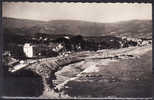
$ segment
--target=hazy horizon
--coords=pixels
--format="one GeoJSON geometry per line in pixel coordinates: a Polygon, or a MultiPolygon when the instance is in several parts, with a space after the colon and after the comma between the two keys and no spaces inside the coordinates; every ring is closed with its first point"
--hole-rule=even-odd
{"type": "Polygon", "coordinates": [[[89,21],[84,20],[72,19],[61,19],[49,20],[45,21],[45,20],[31,19],[20,18],[6,17],[1,17],[4,18],[10,18],[11,19],[12,18],[13,19],[26,20],[39,21],[44,22],[57,21],[68,21],[66,20],[71,21],[82,21],[86,22],[99,23],[113,23],[124,22],[136,20],[141,21],[147,20],[152,21],[152,19],[135,19],[125,20],[113,22],[103,22],[89,21]]]}
{"type": "Polygon", "coordinates": [[[148,4],[140,3],[142,4],[134,3],[42,3],[16,2],[18,3],[10,2],[3,2],[2,7],[2,16],[4,17],[20,19],[34,20],[41,21],[63,20],[78,20],[92,22],[108,23],[125,21],[134,20],[152,20],[152,4],[148,4]]]}

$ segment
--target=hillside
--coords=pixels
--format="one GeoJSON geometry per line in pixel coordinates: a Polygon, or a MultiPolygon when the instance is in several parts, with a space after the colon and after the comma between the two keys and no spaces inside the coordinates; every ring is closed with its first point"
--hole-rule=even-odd
{"type": "Polygon", "coordinates": [[[42,32],[48,34],[54,34],[58,35],[63,34],[77,35],[88,36],[104,36],[108,35],[123,36],[139,38],[151,38],[152,36],[152,21],[150,20],[136,20],[126,21],[114,23],[101,23],[89,22],[77,20],[54,20],[46,22],[40,21],[28,20],[24,19],[6,18],[4,17],[3,19],[4,33],[7,34],[5,33],[30,36],[39,32],[42,32]]]}
{"type": "Polygon", "coordinates": [[[45,22],[41,21],[9,18],[3,18],[4,34],[4,48],[3,52],[4,82],[6,83],[3,88],[5,96],[26,97],[32,97],[47,99],[51,99],[88,98],[103,97],[107,98],[118,97],[139,97],[143,98],[152,96],[152,72],[151,68],[152,64],[152,40],[147,40],[152,38],[152,20],[136,20],[113,23],[98,23],[75,20],[56,20],[45,22]],[[25,54],[22,47],[25,42],[33,43],[36,48],[37,55],[32,58],[28,57],[24,57],[25,54]],[[126,38],[116,37],[117,36],[126,36],[126,38]],[[143,39],[135,39],[137,38],[145,38],[143,39]]]}
{"type": "MultiPolygon", "coordinates": [[[[5,84],[4,90],[7,96],[37,96],[38,98],[49,99],[56,99],[81,98],[112,97],[135,97],[146,98],[152,96],[152,69],[151,71],[152,65],[152,45],[148,45],[141,47],[135,47],[123,48],[115,50],[102,50],[98,52],[85,51],[81,52],[72,53],[60,58],[61,57],[56,57],[40,59],[39,63],[36,62],[31,64],[22,70],[10,74],[6,73],[5,78],[6,86],[5,84]],[[48,75],[46,68],[51,68],[51,70],[47,70],[52,73],[51,76],[50,84],[52,88],[50,89],[46,84],[44,80],[44,76],[48,75]],[[35,73],[31,74],[35,69],[35,73]],[[45,68],[45,71],[41,70],[45,68]],[[14,84],[18,84],[15,87],[14,84]],[[18,92],[14,92],[15,89],[18,92]],[[8,75],[12,75],[11,77],[8,75]]],[[[33,62],[37,60],[30,59],[26,62],[33,62]]]]}

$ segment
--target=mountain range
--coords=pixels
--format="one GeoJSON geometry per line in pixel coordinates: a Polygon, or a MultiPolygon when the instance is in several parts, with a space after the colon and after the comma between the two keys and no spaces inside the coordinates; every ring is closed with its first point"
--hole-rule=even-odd
{"type": "Polygon", "coordinates": [[[52,35],[60,35],[64,34],[68,35],[72,35],[91,36],[104,36],[108,35],[117,36],[122,36],[138,38],[152,38],[152,20],[133,20],[125,21],[110,23],[106,23],[90,22],[78,20],[60,20],[42,21],[30,20],[24,19],[20,19],[3,17],[2,20],[2,22],[4,30],[4,34],[9,34],[25,36],[32,36],[37,33],[42,33],[52,35]]]}

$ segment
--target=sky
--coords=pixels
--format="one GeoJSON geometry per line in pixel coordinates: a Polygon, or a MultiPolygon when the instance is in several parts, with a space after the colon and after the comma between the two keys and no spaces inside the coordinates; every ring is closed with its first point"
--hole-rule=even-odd
{"type": "Polygon", "coordinates": [[[8,17],[24,19],[39,20],[45,21],[54,20],[66,20],[64,19],[71,20],[80,20],[96,22],[113,22],[129,20],[137,19],[141,20],[148,19],[152,20],[152,4],[136,3],[54,3],[44,2],[39,3],[33,2],[3,2],[2,7],[2,16],[4,17],[8,17]]]}

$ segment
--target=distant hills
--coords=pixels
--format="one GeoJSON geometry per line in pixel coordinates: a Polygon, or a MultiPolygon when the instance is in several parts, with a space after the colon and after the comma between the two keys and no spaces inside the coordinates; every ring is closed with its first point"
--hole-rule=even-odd
{"type": "Polygon", "coordinates": [[[119,36],[123,36],[139,38],[152,38],[152,20],[135,20],[125,21],[114,23],[99,23],[91,22],[76,20],[54,20],[46,22],[42,21],[29,20],[25,19],[21,19],[9,18],[3,17],[2,23],[4,28],[4,34],[8,34],[24,36],[31,36],[39,32],[51,35],[60,35],[65,34],[72,35],[91,36],[104,36],[108,35],[119,36]]]}

